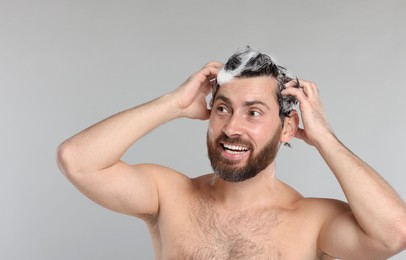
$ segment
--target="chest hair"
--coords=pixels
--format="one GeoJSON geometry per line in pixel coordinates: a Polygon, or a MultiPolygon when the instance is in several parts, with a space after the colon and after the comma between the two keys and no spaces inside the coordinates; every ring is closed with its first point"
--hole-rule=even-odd
{"type": "Polygon", "coordinates": [[[191,236],[185,237],[177,251],[179,252],[178,259],[284,259],[283,246],[274,234],[276,229],[281,222],[278,215],[278,210],[274,209],[219,211],[215,209],[214,200],[206,197],[201,197],[192,201],[189,207],[189,215],[193,230],[191,236]]]}

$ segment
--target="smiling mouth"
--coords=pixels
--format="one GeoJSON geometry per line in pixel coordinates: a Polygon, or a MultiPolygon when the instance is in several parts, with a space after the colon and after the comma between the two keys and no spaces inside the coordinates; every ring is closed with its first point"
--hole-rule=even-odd
{"type": "Polygon", "coordinates": [[[222,145],[224,149],[227,153],[236,155],[241,154],[243,154],[249,151],[250,149],[248,147],[236,145],[226,144],[222,144],[222,145]]]}

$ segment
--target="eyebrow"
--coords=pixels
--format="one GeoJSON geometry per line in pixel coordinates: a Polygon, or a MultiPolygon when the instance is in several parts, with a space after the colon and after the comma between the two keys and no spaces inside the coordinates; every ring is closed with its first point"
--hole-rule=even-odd
{"type": "Polygon", "coordinates": [[[261,105],[267,108],[268,109],[270,109],[268,105],[263,102],[258,100],[253,100],[255,101],[248,101],[244,102],[244,106],[260,105],[261,105]]]}
{"type": "Polygon", "coordinates": [[[223,95],[218,95],[215,97],[215,101],[217,100],[221,100],[226,103],[228,104],[226,105],[230,105],[232,104],[231,100],[223,95]]]}
{"type": "MultiPolygon", "coordinates": [[[[268,109],[270,109],[268,105],[265,103],[261,101],[257,100],[252,100],[254,101],[248,101],[244,102],[244,106],[248,107],[250,106],[257,105],[261,105],[267,108],[268,109]]],[[[232,105],[232,101],[230,99],[223,95],[219,95],[214,99],[219,99],[225,102],[226,104],[231,106],[232,105]]]]}

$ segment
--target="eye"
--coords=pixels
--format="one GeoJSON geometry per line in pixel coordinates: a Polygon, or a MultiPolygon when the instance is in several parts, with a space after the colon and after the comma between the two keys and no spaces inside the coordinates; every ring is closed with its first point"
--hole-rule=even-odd
{"type": "Polygon", "coordinates": [[[257,117],[261,116],[261,113],[260,112],[255,110],[251,110],[250,112],[249,110],[249,115],[252,117],[257,117]]]}
{"type": "Polygon", "coordinates": [[[216,111],[220,114],[228,114],[229,112],[229,111],[227,107],[223,105],[219,105],[216,107],[216,111]]]}

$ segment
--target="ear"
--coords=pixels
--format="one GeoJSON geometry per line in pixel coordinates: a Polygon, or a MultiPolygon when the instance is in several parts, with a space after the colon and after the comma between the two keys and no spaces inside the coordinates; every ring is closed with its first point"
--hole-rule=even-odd
{"type": "Polygon", "coordinates": [[[280,141],[283,143],[286,143],[290,141],[295,135],[298,129],[299,123],[299,118],[298,114],[296,110],[292,110],[289,114],[289,117],[285,117],[280,141]]]}

